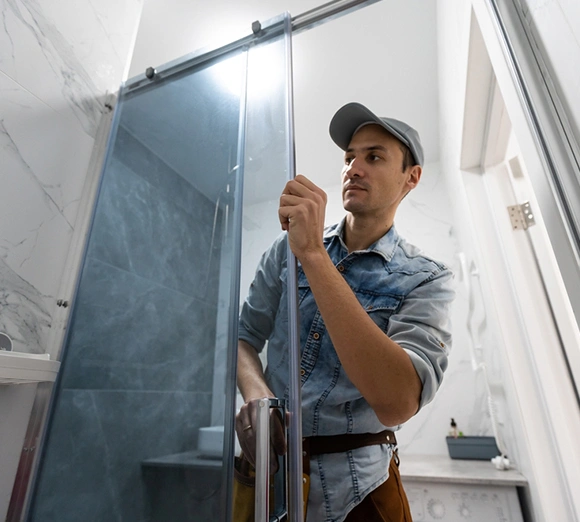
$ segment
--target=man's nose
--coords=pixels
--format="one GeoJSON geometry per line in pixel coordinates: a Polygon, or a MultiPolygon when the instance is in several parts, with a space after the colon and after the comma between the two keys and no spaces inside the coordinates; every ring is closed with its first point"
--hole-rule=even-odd
{"type": "Polygon", "coordinates": [[[348,178],[360,177],[363,173],[361,166],[361,160],[354,158],[350,162],[345,168],[344,173],[348,178]]]}

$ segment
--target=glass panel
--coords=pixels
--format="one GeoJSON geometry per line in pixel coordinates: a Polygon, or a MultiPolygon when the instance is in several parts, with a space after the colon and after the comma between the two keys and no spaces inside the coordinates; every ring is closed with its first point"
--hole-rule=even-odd
{"type": "MultiPolygon", "coordinates": [[[[286,15],[277,20],[275,24],[262,28],[268,30],[278,26],[286,32],[250,48],[248,55],[246,138],[244,187],[240,305],[242,306],[254,277],[262,255],[282,233],[278,215],[279,199],[288,180],[294,177],[294,156],[293,137],[290,39],[291,35],[290,18],[286,15]]],[[[275,478],[275,494],[270,500],[270,512],[273,516],[281,516],[287,509],[288,487],[292,498],[292,482],[286,483],[283,472],[284,467],[291,470],[296,468],[296,461],[301,466],[301,450],[289,452],[290,463],[280,459],[280,466],[275,478]]],[[[296,293],[296,271],[293,260],[288,265],[288,294],[296,293]]],[[[301,443],[300,412],[300,408],[290,417],[292,422],[298,421],[296,432],[301,443]]],[[[297,320],[297,306],[289,306],[289,329],[297,320]]],[[[289,407],[290,389],[274,391],[289,407]]],[[[267,366],[267,345],[260,355],[263,367],[267,366]]],[[[238,408],[244,403],[242,397],[238,396],[238,408]]],[[[295,354],[299,358],[299,350],[296,343],[295,354]]],[[[302,512],[301,497],[297,504],[302,512]]],[[[300,492],[302,485],[300,472],[299,478],[300,492]]],[[[294,376],[299,379],[298,372],[294,371],[294,376]]],[[[287,299],[288,295],[283,294],[281,299],[287,299]]],[[[281,310],[286,306],[281,302],[281,310]]]]}
{"type": "Polygon", "coordinates": [[[237,324],[239,227],[235,223],[235,207],[241,173],[239,135],[243,110],[246,52],[238,52],[162,81],[157,79],[148,87],[121,97],[116,134],[107,162],[63,358],[63,365],[29,519],[41,522],[94,521],[153,522],[227,520],[234,436],[222,435],[234,412],[235,383],[233,369],[237,324]]]}

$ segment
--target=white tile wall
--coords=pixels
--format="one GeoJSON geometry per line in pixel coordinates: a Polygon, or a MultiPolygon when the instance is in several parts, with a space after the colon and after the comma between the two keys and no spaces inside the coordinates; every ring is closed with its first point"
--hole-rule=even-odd
{"type": "Polygon", "coordinates": [[[56,310],[55,303],[75,226],[81,194],[86,178],[97,128],[103,112],[103,98],[106,93],[116,90],[124,77],[144,0],[97,1],[0,0],[0,167],[0,331],[6,331],[14,340],[14,350],[40,353],[48,350],[48,341],[56,310]]]}

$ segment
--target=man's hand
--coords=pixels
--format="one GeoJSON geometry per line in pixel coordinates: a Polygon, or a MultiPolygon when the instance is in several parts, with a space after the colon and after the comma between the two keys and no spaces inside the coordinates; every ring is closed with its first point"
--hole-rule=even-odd
{"type": "MultiPolygon", "coordinates": [[[[244,454],[250,463],[255,467],[256,451],[256,433],[258,405],[259,399],[254,399],[244,404],[236,417],[236,423],[235,427],[240,445],[244,454]]],[[[270,412],[270,473],[272,474],[276,472],[278,468],[278,461],[277,456],[285,454],[287,449],[282,417],[278,409],[272,409],[270,412]]]]}
{"type": "Polygon", "coordinates": [[[314,252],[324,252],[323,237],[324,222],[327,199],[326,193],[306,177],[299,175],[287,183],[280,198],[279,219],[283,230],[288,231],[291,250],[300,261],[305,256],[314,252]]]}

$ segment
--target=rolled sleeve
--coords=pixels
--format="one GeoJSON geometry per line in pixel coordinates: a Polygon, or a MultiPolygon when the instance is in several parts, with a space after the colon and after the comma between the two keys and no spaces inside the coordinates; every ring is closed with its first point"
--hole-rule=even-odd
{"type": "Polygon", "coordinates": [[[282,274],[285,270],[286,264],[287,246],[286,233],[278,237],[269,249],[263,254],[256,270],[255,277],[249,288],[248,296],[243,304],[238,327],[238,338],[247,342],[259,352],[263,350],[266,341],[270,336],[273,330],[282,292],[282,274]]]}
{"type": "Polygon", "coordinates": [[[450,309],[455,293],[453,285],[453,273],[448,269],[443,269],[409,293],[396,313],[391,316],[387,333],[390,338],[401,346],[408,354],[422,382],[422,391],[420,403],[420,409],[430,402],[434,397],[442,381],[444,373],[448,365],[448,357],[451,347],[450,318],[450,309]]]}

